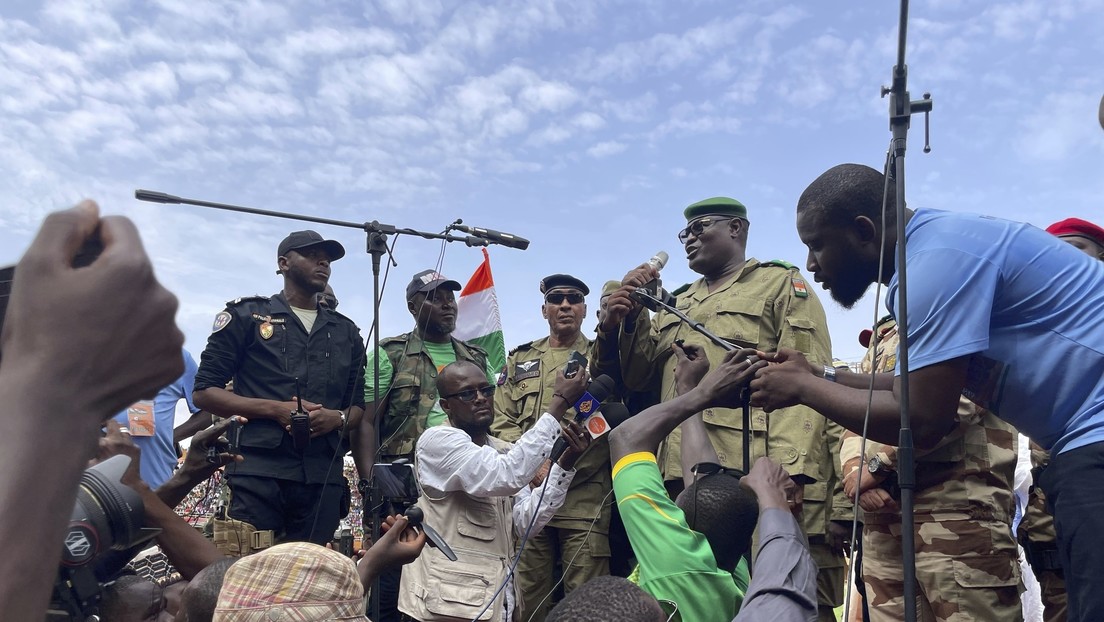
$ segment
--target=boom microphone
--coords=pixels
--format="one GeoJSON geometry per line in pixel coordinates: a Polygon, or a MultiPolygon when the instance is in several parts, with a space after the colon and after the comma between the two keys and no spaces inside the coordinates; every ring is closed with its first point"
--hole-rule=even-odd
{"type": "Polygon", "coordinates": [[[522,250],[526,250],[530,243],[527,239],[508,233],[477,227],[471,227],[461,224],[451,225],[455,229],[488,241],[492,243],[522,250]]]}
{"type": "MultiPolygon", "coordinates": [[[[609,375],[601,375],[591,381],[586,391],[576,403],[575,407],[578,413],[575,418],[576,422],[581,423],[597,412],[601,403],[615,390],[615,383],[609,375]]],[[[553,445],[550,455],[550,460],[555,463],[567,449],[568,441],[562,434],[553,445]]]]}

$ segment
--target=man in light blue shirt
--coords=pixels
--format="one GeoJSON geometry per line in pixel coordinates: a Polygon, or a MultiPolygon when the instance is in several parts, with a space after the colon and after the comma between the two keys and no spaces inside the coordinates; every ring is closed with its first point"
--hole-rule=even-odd
{"type": "Polygon", "coordinates": [[[195,414],[201,411],[191,402],[197,365],[193,358],[186,350],[182,350],[185,370],[181,377],[159,391],[152,401],[144,400],[115,416],[116,420],[130,432],[133,441],[141,449],[140,472],[141,478],[152,488],[156,488],[170,478],[177,463],[177,454],[173,435],[176,407],[179,400],[185,399],[189,412],[195,414]],[[152,413],[152,421],[147,417],[152,413]]]}
{"type": "MultiPolygon", "coordinates": [[[[1104,590],[1096,589],[1104,568],[1104,418],[1104,265],[1032,226],[984,216],[928,210],[906,211],[910,409],[917,447],[931,447],[951,428],[960,394],[993,411],[1053,453],[1042,483],[1054,511],[1060,554],[1069,589],[1069,620],[1104,620],[1104,590]]],[[[886,284],[890,311],[897,314],[896,218],[892,183],[883,202],[884,175],[870,167],[848,164],[831,168],[807,188],[798,202],[796,231],[809,250],[807,268],[843,307],[853,306],[875,280],[886,284]],[[890,206],[884,211],[885,243],[881,240],[883,205],[890,206]]],[[[870,397],[869,437],[880,442],[897,443],[899,426],[899,374],[874,377],[874,395],[868,396],[869,375],[839,375],[832,383],[795,352],[784,351],[769,358],[777,364],[762,370],[752,383],[753,403],[771,410],[800,402],[859,433],[870,397]]]]}

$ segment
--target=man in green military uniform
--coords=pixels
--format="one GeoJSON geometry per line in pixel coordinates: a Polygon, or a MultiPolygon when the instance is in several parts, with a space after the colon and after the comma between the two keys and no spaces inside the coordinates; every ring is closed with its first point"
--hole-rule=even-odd
{"type": "MultiPolygon", "coordinates": [[[[917,451],[914,513],[918,618],[937,622],[964,620],[1022,620],[1018,551],[1011,530],[1016,432],[1011,426],[962,397],[958,406],[958,424],[931,451],[917,451]]],[[[897,448],[868,440],[861,454],[861,436],[846,430],[840,450],[845,491],[865,509],[862,570],[871,622],[901,620],[904,614],[899,490],[896,486],[897,448]]],[[[862,364],[862,372],[892,373],[895,366],[898,337],[894,320],[886,316],[877,327],[881,338],[870,348],[862,364]]]]}
{"type": "MultiPolygon", "coordinates": [[[[554,566],[557,560],[562,564],[564,591],[569,592],[594,577],[609,574],[609,549],[608,534],[611,512],[610,492],[612,485],[607,436],[595,440],[576,464],[576,473],[562,507],[544,529],[530,536],[515,573],[521,594],[520,620],[542,621],[553,604],[554,566]]],[[[591,342],[580,330],[586,314],[585,297],[590,290],[582,281],[569,275],[555,274],[542,279],[539,289],[544,296],[542,314],[549,324],[548,336],[515,348],[509,353],[501,385],[495,396],[495,420],[491,431],[502,440],[514,442],[546,412],[553,397],[555,379],[573,351],[586,354],[591,342]]]]}
{"type": "MultiPolygon", "coordinates": [[[[679,234],[690,268],[703,277],[676,291],[676,308],[735,346],[771,351],[783,346],[800,350],[813,361],[826,365],[832,362],[830,338],[822,305],[797,268],[781,261],[761,262],[745,256],[749,224],[746,206],[728,197],[714,197],[691,205],[684,210],[687,225],[679,234]]],[[[624,382],[630,389],[645,390],[658,384],[662,402],[675,397],[675,362],[671,346],[677,340],[703,348],[712,365],[719,365],[726,351],[696,332],[671,313],[661,310],[651,317],[631,296],[632,291],[658,277],[658,271],[647,263],[627,273],[621,289],[611,295],[599,329],[598,358],[608,359],[607,344],[616,344],[624,382]]],[[[751,411],[751,457],[768,456],[801,482],[828,482],[833,469],[825,441],[826,419],[806,406],[782,410],[769,418],[758,408],[751,411]]],[[[723,466],[742,468],[742,413],[737,409],[709,408],[702,415],[723,466]]],[[[678,429],[669,436],[657,459],[673,494],[681,487],[680,434],[678,429]]],[[[815,512],[813,517],[804,521],[808,535],[824,537],[827,524],[824,512],[815,512]]],[[[824,601],[822,608],[825,620],[830,613],[832,602],[824,601]]],[[[826,503],[829,492],[825,490],[817,500],[826,503]]],[[[838,594],[843,588],[838,584],[831,592],[838,594]]]]}
{"type": "MultiPolygon", "coordinates": [[[[361,478],[357,486],[366,499],[373,464],[405,459],[412,462],[416,441],[425,429],[444,422],[446,415],[441,408],[436,386],[437,373],[449,363],[459,360],[470,361],[487,371],[487,354],[480,347],[452,338],[457,316],[455,293],[461,289],[460,284],[432,270],[417,273],[406,288],[408,309],[416,322],[412,332],[380,340],[380,352],[367,356],[364,385],[365,413],[355,441],[358,451],[354,452],[354,460],[361,478]],[[373,359],[379,356],[379,381],[377,387],[373,359]]],[[[381,621],[398,620],[397,603],[399,573],[388,573],[381,577],[381,621]]],[[[406,509],[385,504],[377,511],[386,514],[406,509]]],[[[372,508],[365,508],[364,519],[370,521],[372,508]]],[[[489,380],[494,381],[494,373],[487,372],[489,380]]]]}

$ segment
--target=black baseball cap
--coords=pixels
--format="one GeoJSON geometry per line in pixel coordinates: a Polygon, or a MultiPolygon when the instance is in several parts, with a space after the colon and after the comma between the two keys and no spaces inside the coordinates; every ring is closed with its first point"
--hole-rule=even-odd
{"type": "Polygon", "coordinates": [[[445,287],[454,291],[458,291],[462,289],[461,285],[456,281],[448,279],[443,275],[433,270],[425,270],[416,274],[408,285],[406,290],[407,300],[411,299],[416,293],[423,292],[428,292],[440,287],[445,287]]]}
{"type": "Polygon", "coordinates": [[[340,243],[334,240],[326,240],[318,233],[312,230],[291,232],[278,246],[278,256],[285,256],[289,251],[302,249],[314,246],[322,246],[330,257],[330,261],[335,261],[342,258],[345,254],[345,249],[340,243]]]}

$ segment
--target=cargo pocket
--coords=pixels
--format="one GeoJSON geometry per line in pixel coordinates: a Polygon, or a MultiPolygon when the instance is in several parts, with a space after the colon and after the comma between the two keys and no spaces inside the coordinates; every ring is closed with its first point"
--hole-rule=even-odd
{"type": "Polygon", "coordinates": [[[456,527],[457,533],[464,537],[471,538],[483,542],[493,541],[496,535],[495,514],[493,508],[485,505],[466,507],[458,519],[456,527]]]}
{"type": "Polygon", "coordinates": [[[785,320],[793,336],[793,347],[798,350],[804,353],[813,354],[813,333],[816,327],[813,321],[807,318],[799,317],[790,317],[785,320]]]}
{"type": "Polygon", "coordinates": [[[760,329],[761,319],[764,314],[765,300],[759,299],[736,298],[730,301],[726,301],[723,308],[717,310],[714,320],[707,323],[707,328],[726,340],[742,347],[759,347],[760,341],[760,329]]]}
{"type": "Polygon", "coordinates": [[[494,607],[487,607],[498,585],[498,573],[496,569],[502,565],[499,560],[487,557],[481,561],[469,555],[454,562],[448,561],[428,565],[428,578],[427,585],[435,588],[426,595],[425,608],[432,614],[471,620],[475,619],[484,620],[490,619],[497,614],[494,607]],[[486,606],[486,610],[480,617],[475,618],[486,606]]]}

